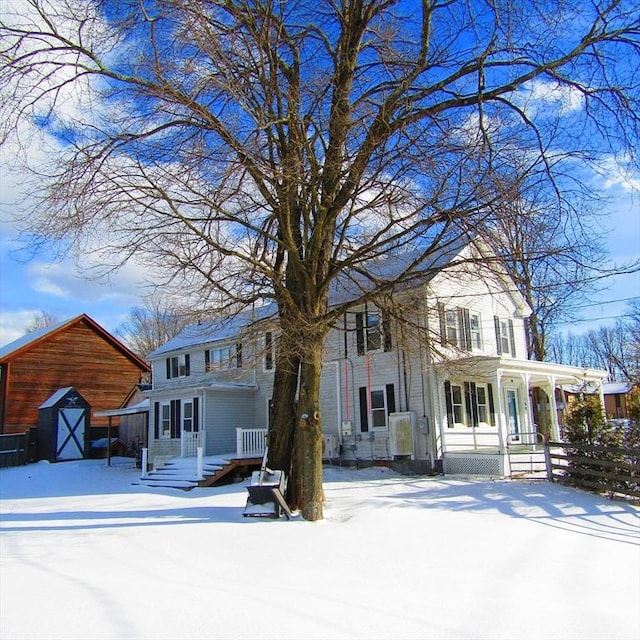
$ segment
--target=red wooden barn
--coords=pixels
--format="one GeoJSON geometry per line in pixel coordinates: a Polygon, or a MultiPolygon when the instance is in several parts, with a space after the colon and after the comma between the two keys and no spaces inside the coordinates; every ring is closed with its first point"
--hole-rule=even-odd
{"type": "MultiPolygon", "coordinates": [[[[87,315],[83,314],[70,320],[32,332],[0,348],[0,434],[22,433],[38,425],[38,407],[56,391],[65,387],[74,387],[87,400],[93,413],[119,406],[135,384],[140,382],[150,372],[147,363],[136,355],[87,315]]],[[[91,416],[91,428],[108,426],[108,418],[91,416]]]]}

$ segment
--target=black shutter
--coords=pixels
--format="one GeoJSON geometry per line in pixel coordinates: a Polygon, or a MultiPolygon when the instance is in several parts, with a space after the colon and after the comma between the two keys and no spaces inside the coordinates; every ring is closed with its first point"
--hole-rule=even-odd
{"type": "Polygon", "coordinates": [[[500,320],[498,316],[494,316],[494,323],[496,339],[497,350],[497,354],[502,355],[501,333],[500,328],[500,320]]]}
{"type": "Polygon", "coordinates": [[[437,306],[438,310],[440,328],[441,338],[441,344],[446,346],[447,342],[447,338],[445,316],[445,308],[443,302],[438,302],[437,306]]]}
{"type": "Polygon", "coordinates": [[[159,439],[160,425],[160,406],[159,402],[154,402],[154,439],[157,440],[159,439]]]}
{"type": "Polygon", "coordinates": [[[172,377],[171,374],[171,360],[172,359],[168,358],[166,360],[166,378],[169,379],[172,377]]]}
{"type": "Polygon", "coordinates": [[[181,418],[181,405],[180,400],[172,400],[171,403],[170,417],[171,421],[171,438],[181,438],[181,426],[180,422],[181,418]]]}
{"type": "Polygon", "coordinates": [[[205,353],[205,372],[208,372],[210,369],[210,350],[206,348],[205,353]]]}
{"type": "Polygon", "coordinates": [[[490,416],[490,423],[492,426],[496,426],[496,421],[494,401],[492,384],[488,382],[487,386],[489,406],[490,416]]]}
{"type": "Polygon", "coordinates": [[[237,344],[236,342],[236,367],[238,368],[242,368],[242,343],[238,342],[237,344]]]}
{"type": "Polygon", "coordinates": [[[366,432],[369,430],[368,421],[368,396],[367,387],[359,387],[359,401],[360,423],[360,427],[362,432],[366,432]]]}
{"type": "Polygon", "coordinates": [[[190,356],[189,354],[185,354],[185,376],[190,376],[190,356]]]}
{"type": "Polygon", "coordinates": [[[381,314],[382,326],[383,348],[385,352],[391,351],[392,347],[391,325],[389,313],[384,312],[381,314]]]}
{"type": "Polygon", "coordinates": [[[472,347],[470,324],[470,314],[468,309],[464,308],[458,308],[458,317],[461,336],[460,339],[460,345],[463,350],[471,351],[472,347]]]}
{"type": "Polygon", "coordinates": [[[467,426],[473,426],[473,408],[472,410],[473,401],[469,382],[464,382],[463,384],[466,418],[466,422],[467,426]]]}
{"type": "Polygon", "coordinates": [[[387,384],[386,387],[387,414],[394,413],[396,412],[395,394],[394,385],[392,384],[387,384]]]}
{"type": "Polygon", "coordinates": [[[516,358],[516,351],[513,320],[509,319],[509,329],[511,348],[511,355],[516,358]]]}
{"type": "Polygon", "coordinates": [[[365,351],[364,326],[364,314],[359,312],[360,313],[356,313],[356,332],[357,354],[360,355],[364,355],[365,351]]]}
{"type": "Polygon", "coordinates": [[[471,426],[477,427],[479,423],[477,401],[477,388],[476,383],[472,382],[464,382],[465,404],[467,415],[467,419],[471,424],[467,426],[471,426]]]}
{"type": "Polygon", "coordinates": [[[195,433],[199,431],[199,398],[194,396],[193,401],[193,425],[192,429],[195,433]]]}
{"type": "Polygon", "coordinates": [[[454,427],[453,410],[451,395],[451,386],[450,381],[446,380],[444,383],[445,398],[446,406],[447,417],[448,427],[454,427]]]}

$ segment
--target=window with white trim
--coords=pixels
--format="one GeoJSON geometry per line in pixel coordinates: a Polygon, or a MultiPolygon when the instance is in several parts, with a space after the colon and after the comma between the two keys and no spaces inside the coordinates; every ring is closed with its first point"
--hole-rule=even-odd
{"type": "Polygon", "coordinates": [[[396,412],[395,395],[395,389],[393,384],[388,384],[382,387],[369,388],[360,386],[359,393],[360,425],[361,432],[366,432],[377,429],[386,429],[388,426],[388,414],[396,412]]]}
{"type": "Polygon", "coordinates": [[[504,319],[494,315],[494,321],[496,338],[496,342],[498,355],[510,355],[514,357],[516,356],[515,338],[513,321],[510,319],[504,319]]]}
{"type": "Polygon", "coordinates": [[[229,369],[242,368],[242,347],[241,342],[211,349],[205,351],[205,370],[208,372],[229,369]]]}
{"type": "Polygon", "coordinates": [[[480,350],[483,348],[482,343],[482,338],[481,323],[480,314],[475,312],[469,312],[469,326],[471,342],[471,348],[480,350]]]}
{"type": "Polygon", "coordinates": [[[170,403],[160,403],[160,416],[159,420],[160,428],[160,437],[169,438],[171,437],[171,422],[170,403]]]}
{"type": "Polygon", "coordinates": [[[170,357],[166,359],[166,376],[168,379],[190,376],[190,358],[189,354],[181,354],[181,355],[170,357]]]}
{"type": "Polygon", "coordinates": [[[452,308],[446,308],[443,303],[438,303],[438,311],[440,324],[441,342],[445,346],[449,345],[467,351],[482,348],[482,341],[480,317],[479,313],[475,312],[472,313],[469,309],[460,307],[452,308]]]}
{"type": "Polygon", "coordinates": [[[194,420],[193,403],[192,401],[183,401],[182,408],[182,413],[183,417],[182,422],[182,427],[183,431],[189,432],[193,431],[194,420]]]}
{"type": "Polygon", "coordinates": [[[355,313],[356,327],[356,335],[357,351],[358,355],[364,355],[369,352],[378,351],[391,351],[391,337],[389,329],[389,317],[379,311],[365,311],[355,313]]]}
{"type": "Polygon", "coordinates": [[[488,383],[479,383],[468,381],[461,383],[445,381],[444,387],[447,415],[447,424],[448,428],[459,427],[488,427],[496,425],[492,385],[488,383]]]}

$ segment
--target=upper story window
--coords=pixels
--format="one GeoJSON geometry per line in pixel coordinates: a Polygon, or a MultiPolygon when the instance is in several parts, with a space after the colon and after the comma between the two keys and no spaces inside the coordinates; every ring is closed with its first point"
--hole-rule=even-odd
{"type": "Polygon", "coordinates": [[[166,359],[166,376],[168,379],[190,376],[190,358],[189,354],[182,354],[182,355],[171,357],[166,359]]]}
{"type": "Polygon", "coordinates": [[[356,313],[356,333],[357,351],[358,355],[363,355],[368,352],[381,350],[388,351],[391,349],[391,342],[388,318],[384,317],[380,312],[376,311],[372,312],[367,311],[356,313]]]}
{"type": "Polygon", "coordinates": [[[481,350],[483,347],[482,338],[481,323],[480,314],[475,312],[470,312],[469,319],[469,323],[471,343],[471,348],[481,350]]]}
{"type": "Polygon", "coordinates": [[[497,348],[498,355],[510,355],[514,357],[516,356],[515,338],[513,321],[510,319],[502,319],[495,315],[494,320],[497,348]]]}
{"type": "Polygon", "coordinates": [[[460,307],[454,309],[445,307],[443,303],[438,303],[438,309],[440,321],[441,341],[442,345],[448,345],[456,347],[463,350],[470,351],[473,349],[481,350],[483,344],[480,314],[460,307]]]}
{"type": "Polygon", "coordinates": [[[205,369],[207,372],[227,369],[242,368],[242,347],[241,343],[232,344],[208,350],[205,351],[205,369]]]}

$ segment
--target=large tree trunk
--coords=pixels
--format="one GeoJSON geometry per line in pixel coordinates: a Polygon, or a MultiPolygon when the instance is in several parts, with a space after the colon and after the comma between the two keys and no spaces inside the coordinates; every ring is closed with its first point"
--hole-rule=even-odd
{"type": "Polygon", "coordinates": [[[324,332],[309,332],[301,364],[300,388],[297,412],[294,458],[294,472],[291,479],[292,484],[290,495],[295,506],[300,508],[304,519],[315,521],[323,518],[322,457],[322,428],[320,410],[320,388],[324,342],[324,332]]]}
{"type": "Polygon", "coordinates": [[[292,343],[291,334],[285,327],[279,337],[276,358],[276,368],[274,374],[274,383],[272,395],[272,403],[269,424],[268,440],[269,450],[268,461],[271,468],[284,470],[288,477],[292,472],[295,424],[296,420],[296,398],[298,386],[299,366],[300,361],[299,356],[292,343]]]}

